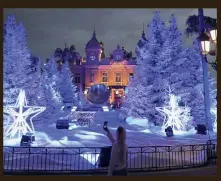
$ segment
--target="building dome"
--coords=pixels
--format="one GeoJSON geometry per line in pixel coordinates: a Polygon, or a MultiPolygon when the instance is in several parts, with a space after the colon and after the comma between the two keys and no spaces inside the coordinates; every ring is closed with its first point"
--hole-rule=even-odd
{"type": "Polygon", "coordinates": [[[144,31],[143,31],[142,35],[140,39],[137,44],[138,47],[140,48],[144,46],[145,45],[147,41],[144,31]]]}
{"type": "Polygon", "coordinates": [[[72,45],[70,48],[70,55],[72,60],[81,60],[82,58],[79,52],[76,51],[76,49],[75,45],[72,45]]]}
{"type": "Polygon", "coordinates": [[[91,39],[86,45],[85,49],[97,49],[101,50],[102,48],[96,37],[96,35],[95,30],[91,39]]]}

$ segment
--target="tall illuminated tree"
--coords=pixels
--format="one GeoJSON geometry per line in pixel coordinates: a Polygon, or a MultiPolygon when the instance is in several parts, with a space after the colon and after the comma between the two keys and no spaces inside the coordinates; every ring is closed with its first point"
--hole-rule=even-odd
{"type": "Polygon", "coordinates": [[[122,107],[122,114],[127,114],[124,116],[131,116],[145,118],[149,119],[155,122],[160,119],[161,115],[155,110],[155,106],[160,106],[164,101],[165,93],[161,91],[164,87],[165,82],[160,72],[164,70],[162,65],[158,63],[166,60],[162,58],[161,53],[164,47],[163,46],[166,39],[166,35],[167,29],[166,31],[165,23],[160,19],[159,12],[155,12],[154,16],[152,20],[148,26],[147,37],[147,41],[140,51],[137,60],[137,65],[135,71],[135,76],[131,81],[128,87],[128,93],[125,97],[122,107]]]}
{"type": "Polygon", "coordinates": [[[28,93],[27,93],[29,97],[29,95],[31,87],[29,84],[31,81],[31,77],[27,75],[29,70],[28,67],[30,64],[30,53],[27,47],[27,36],[24,28],[21,22],[18,26],[16,23],[15,17],[11,14],[6,21],[4,25],[3,46],[4,55],[3,56],[4,63],[3,70],[3,83],[4,91],[3,101],[4,105],[12,105],[16,102],[16,97],[21,89],[25,89],[28,93]]]}
{"type": "Polygon", "coordinates": [[[63,63],[60,69],[58,76],[58,84],[59,91],[64,103],[72,103],[73,105],[77,105],[78,103],[78,96],[77,92],[76,87],[73,83],[73,75],[69,67],[68,62],[64,62],[66,63],[63,63]]]}
{"type": "Polygon", "coordinates": [[[63,105],[63,100],[61,96],[57,85],[59,80],[58,75],[59,77],[59,74],[57,64],[54,60],[53,56],[52,55],[49,59],[48,63],[44,65],[43,69],[41,73],[39,84],[39,91],[38,102],[42,102],[38,104],[44,106],[47,108],[42,114],[41,114],[39,119],[41,119],[49,121],[54,121],[60,117],[61,115],[61,108],[63,105]]]}

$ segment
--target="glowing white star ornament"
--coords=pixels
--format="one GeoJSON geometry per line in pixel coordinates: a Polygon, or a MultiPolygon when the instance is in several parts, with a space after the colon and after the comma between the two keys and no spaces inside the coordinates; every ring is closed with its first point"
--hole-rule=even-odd
{"type": "Polygon", "coordinates": [[[191,119],[190,112],[190,108],[186,106],[179,106],[178,104],[180,101],[180,97],[174,95],[170,93],[172,92],[169,86],[169,92],[168,90],[169,96],[169,101],[167,105],[162,107],[156,107],[156,110],[161,113],[164,117],[164,121],[162,127],[164,129],[170,126],[175,130],[180,131],[186,131],[188,124],[191,119]]]}
{"type": "Polygon", "coordinates": [[[24,90],[20,90],[19,95],[17,99],[16,104],[13,106],[4,106],[4,113],[9,114],[13,119],[13,123],[5,128],[4,131],[4,137],[15,138],[19,138],[23,135],[24,135],[28,132],[34,133],[35,131],[33,124],[32,119],[41,113],[46,109],[46,107],[32,106],[28,106],[27,103],[25,92],[24,90]],[[30,115],[32,115],[30,118],[30,127],[26,120],[30,115]]]}

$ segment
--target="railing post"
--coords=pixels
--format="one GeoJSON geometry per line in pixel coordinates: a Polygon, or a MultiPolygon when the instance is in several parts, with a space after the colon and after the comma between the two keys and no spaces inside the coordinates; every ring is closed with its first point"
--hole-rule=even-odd
{"type": "Polygon", "coordinates": [[[170,159],[171,159],[170,152],[171,154],[171,149],[170,148],[172,147],[168,146],[169,159],[169,170],[171,170],[170,159]]]}
{"type": "Polygon", "coordinates": [[[194,168],[195,164],[195,158],[194,149],[194,145],[192,145],[191,148],[193,160],[193,163],[192,165],[194,168]]]}
{"type": "Polygon", "coordinates": [[[141,147],[141,172],[143,169],[142,161],[142,157],[143,153],[142,155],[143,151],[143,147],[141,147]]]}
{"type": "MultiPolygon", "coordinates": [[[[183,161],[183,147],[181,145],[181,151],[180,149],[181,153],[181,164],[182,168],[184,168],[183,161]]],[[[185,153],[184,152],[184,154],[185,154],[185,153]]]]}
{"type": "MultiPolygon", "coordinates": [[[[46,149],[45,152],[46,150],[45,157],[45,172],[47,169],[47,147],[46,149]]],[[[49,164],[50,164],[50,163],[49,162],[49,164]]]]}
{"type": "Polygon", "coordinates": [[[64,148],[62,148],[62,171],[63,169],[63,162],[64,158],[63,160],[64,154],[64,148]]]}
{"type": "Polygon", "coordinates": [[[29,173],[30,160],[30,153],[31,151],[29,146],[28,160],[28,171],[29,173]]]}
{"type": "Polygon", "coordinates": [[[13,172],[13,168],[14,160],[14,146],[12,149],[12,157],[11,168],[11,172],[13,172]]]}
{"type": "Polygon", "coordinates": [[[157,152],[157,148],[156,146],[154,150],[155,152],[155,156],[156,160],[155,158],[156,166],[156,171],[158,167],[157,163],[158,165],[158,157],[157,152]]]}

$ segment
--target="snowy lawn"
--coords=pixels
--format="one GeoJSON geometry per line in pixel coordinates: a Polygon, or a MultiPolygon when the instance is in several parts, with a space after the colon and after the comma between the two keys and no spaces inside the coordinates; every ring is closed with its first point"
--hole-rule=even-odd
{"type": "MultiPolygon", "coordinates": [[[[193,160],[197,161],[197,164],[201,164],[207,159],[203,151],[203,146],[198,146],[199,152],[194,155],[194,159],[190,151],[190,147],[185,148],[186,150],[180,155],[179,147],[175,147],[179,145],[204,144],[208,139],[208,135],[197,135],[194,130],[183,133],[173,133],[176,135],[170,138],[166,137],[164,132],[158,127],[148,124],[148,120],[134,119],[127,119],[127,121],[118,120],[117,112],[99,112],[96,117],[96,121],[89,126],[91,127],[80,127],[72,126],[72,130],[57,130],[55,124],[47,122],[41,123],[40,122],[35,124],[36,135],[36,141],[32,146],[40,148],[33,148],[32,154],[28,154],[25,150],[25,148],[18,148],[18,152],[22,154],[17,154],[18,158],[14,157],[6,150],[5,151],[7,156],[4,166],[6,170],[12,163],[12,161],[17,164],[12,169],[29,169],[36,170],[44,169],[45,170],[82,170],[95,169],[98,167],[98,163],[100,152],[100,148],[86,148],[89,147],[96,147],[111,146],[110,142],[107,138],[102,128],[104,120],[107,120],[109,128],[114,135],[117,128],[120,125],[124,126],[127,132],[127,143],[129,147],[139,147],[137,148],[129,148],[128,163],[128,167],[137,169],[140,168],[155,168],[160,163],[160,168],[171,166],[186,165],[190,165],[193,160]],[[61,150],[50,148],[46,151],[54,154],[50,154],[46,158],[45,149],[39,147],[56,147],[65,148],[65,154],[60,155],[61,150]],[[155,152],[155,147],[144,147],[147,146],[170,146],[168,145],[174,146],[172,152],[168,153],[166,147],[158,148],[158,152],[155,152]],[[143,146],[141,155],[141,146],[143,146]],[[77,147],[81,147],[80,151],[77,147]]],[[[4,140],[4,146],[19,146],[20,142],[20,138],[16,140],[4,140]]],[[[216,139],[216,135],[211,135],[212,139],[216,139]]]]}
{"type": "MultiPolygon", "coordinates": [[[[129,147],[152,146],[186,145],[197,144],[201,144],[205,143],[209,139],[207,135],[198,135],[194,129],[193,129],[188,132],[174,132],[174,137],[166,137],[165,132],[158,126],[149,125],[147,120],[138,119],[134,119],[130,118],[125,121],[120,120],[117,112],[98,112],[96,116],[95,121],[88,127],[80,127],[72,126],[72,130],[57,130],[54,123],[47,122],[35,123],[36,137],[36,143],[32,146],[45,147],[96,147],[109,146],[111,145],[102,128],[104,121],[108,121],[108,126],[115,137],[115,131],[119,125],[124,126],[127,132],[127,143],[129,147]]],[[[19,146],[20,142],[20,138],[19,140],[4,140],[4,146],[19,146]]],[[[216,139],[216,135],[211,133],[211,139],[216,139]]]]}

